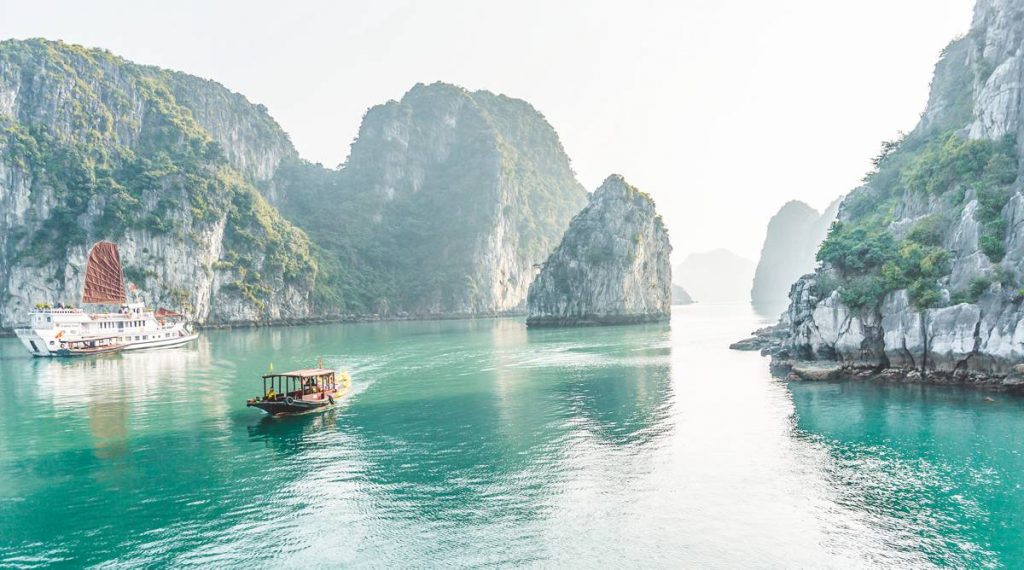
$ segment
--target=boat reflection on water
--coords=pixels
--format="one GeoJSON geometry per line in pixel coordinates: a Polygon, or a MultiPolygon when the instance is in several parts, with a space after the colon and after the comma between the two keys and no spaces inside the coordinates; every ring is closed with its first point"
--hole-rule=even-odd
{"type": "Polygon", "coordinates": [[[295,454],[315,446],[322,441],[321,436],[338,431],[339,408],[334,407],[314,414],[304,414],[285,416],[261,416],[257,422],[246,426],[250,440],[263,442],[266,448],[287,455],[295,454]]]}
{"type": "Polygon", "coordinates": [[[128,427],[128,407],[124,399],[118,399],[107,401],[96,399],[88,407],[88,413],[90,429],[94,442],[93,451],[98,459],[107,459],[126,454],[128,447],[127,443],[128,427]]]}
{"type": "MultiPolygon", "coordinates": [[[[86,418],[94,452],[98,458],[110,458],[125,454],[131,424],[144,416],[147,429],[171,427],[174,417],[184,415],[221,414],[227,409],[215,399],[189,398],[189,394],[203,381],[203,375],[196,375],[193,371],[210,366],[210,344],[205,338],[196,343],[181,348],[104,355],[78,359],[34,359],[35,382],[23,384],[19,387],[32,393],[31,397],[44,401],[58,414],[76,418],[86,418]],[[166,422],[152,422],[157,415],[166,415],[166,422]]],[[[29,430],[46,424],[32,423],[26,426],[29,430]]]]}

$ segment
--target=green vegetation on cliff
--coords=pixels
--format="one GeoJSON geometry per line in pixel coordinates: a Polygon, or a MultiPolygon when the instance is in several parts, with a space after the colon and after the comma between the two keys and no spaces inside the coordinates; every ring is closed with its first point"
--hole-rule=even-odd
{"type": "MultiPolygon", "coordinates": [[[[934,135],[913,134],[902,140],[883,144],[883,151],[875,160],[876,170],[866,177],[865,186],[851,194],[844,204],[845,221],[834,223],[816,258],[836,271],[838,277],[824,275],[819,278],[818,292],[822,294],[838,289],[844,303],[857,308],[873,306],[888,292],[906,288],[918,308],[934,307],[944,303],[938,281],[950,272],[950,256],[943,243],[944,228],[960,216],[968,193],[972,192],[977,198],[976,218],[981,225],[980,248],[994,264],[1002,260],[1007,228],[1001,212],[1011,195],[1009,187],[1016,177],[1017,167],[1015,140],[1009,136],[997,141],[968,139],[959,131],[934,135]],[[945,217],[933,214],[920,220],[899,240],[889,230],[896,209],[915,202],[929,203],[944,200],[945,217]]],[[[964,292],[953,292],[953,302],[964,298],[964,292]]]]}
{"type": "Polygon", "coordinates": [[[163,293],[161,299],[195,296],[182,302],[191,305],[205,286],[229,313],[218,318],[251,320],[315,314],[436,314],[497,312],[522,307],[535,265],[543,261],[586,201],[555,131],[529,103],[484,91],[472,92],[449,84],[417,85],[401,99],[369,109],[345,166],[333,171],[300,159],[283,131],[263,108],[211,81],[153,67],[133,64],[104,51],[42,40],[0,42],[0,160],[10,170],[11,192],[0,193],[20,213],[0,222],[0,261],[13,270],[0,272],[0,295],[9,294],[8,275],[21,274],[37,289],[53,289],[55,296],[73,296],[75,263],[88,243],[104,239],[134,244],[131,275],[163,293]],[[158,270],[143,266],[173,257],[158,270]]]}
{"type": "Polygon", "coordinates": [[[0,42],[0,80],[19,84],[22,94],[16,116],[0,115],[2,160],[18,167],[31,182],[31,192],[50,191],[54,199],[48,213],[30,224],[36,228],[8,244],[33,259],[21,259],[40,265],[56,262],[58,281],[62,280],[69,249],[103,239],[118,240],[128,228],[171,235],[185,244],[202,239],[217,223],[224,223],[224,249],[219,269],[231,269],[236,279],[231,285],[247,300],[261,309],[272,285],[279,281],[310,289],[318,271],[306,236],[279,215],[244,176],[229,164],[223,148],[174,96],[172,79],[181,75],[153,68],[131,64],[105,51],[40,40],[0,42]]]}
{"type": "MultiPolygon", "coordinates": [[[[968,138],[965,127],[973,120],[973,85],[977,74],[986,71],[971,64],[972,35],[949,43],[937,64],[927,111],[912,134],[882,144],[882,151],[873,161],[875,168],[864,180],[865,185],[851,193],[843,203],[842,218],[832,229],[816,257],[835,270],[826,275],[819,272],[818,289],[822,295],[838,288],[844,302],[857,308],[875,306],[887,292],[906,288],[917,308],[927,308],[978,296],[967,290],[952,291],[946,300],[940,291],[940,282],[950,271],[950,258],[945,241],[947,229],[959,219],[970,196],[978,201],[974,214],[981,227],[977,245],[992,263],[999,263],[1004,255],[1007,226],[1000,213],[1011,196],[1010,187],[1017,175],[1016,141],[1011,135],[998,140],[968,138]],[[940,211],[920,220],[898,240],[890,231],[893,219],[910,217],[908,210],[940,211]]],[[[1006,271],[1001,273],[1009,286],[1013,285],[1006,271]]]]}
{"type": "Polygon", "coordinates": [[[401,99],[368,110],[344,167],[335,171],[298,161],[284,162],[275,181],[284,197],[280,205],[284,214],[307,231],[322,252],[324,279],[320,294],[340,302],[347,312],[461,313],[502,311],[524,300],[534,265],[542,262],[556,245],[569,221],[586,203],[586,193],[575,179],[556,133],[537,111],[525,102],[483,91],[474,92],[439,83],[416,86],[401,99]]]}

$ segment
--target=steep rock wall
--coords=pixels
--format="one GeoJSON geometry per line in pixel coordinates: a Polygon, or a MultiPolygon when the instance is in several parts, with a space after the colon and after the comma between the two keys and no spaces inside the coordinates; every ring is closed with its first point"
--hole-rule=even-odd
{"type": "Polygon", "coordinates": [[[240,136],[253,128],[246,116],[236,113],[245,99],[213,83],[195,79],[202,89],[184,90],[185,76],[133,64],[104,51],[39,40],[0,42],[0,326],[9,327],[22,320],[34,302],[79,302],[88,245],[103,238],[119,242],[127,279],[138,285],[137,300],[181,309],[199,322],[262,321],[309,316],[310,294],[317,270],[309,252],[306,237],[279,216],[250,184],[266,176],[269,163],[291,152],[287,137],[256,145],[257,136],[240,136]],[[198,112],[180,104],[174,93],[176,85],[198,112]],[[236,110],[217,109],[227,100],[236,110]],[[210,132],[219,132],[224,144],[218,143],[210,132]],[[201,116],[209,130],[194,119],[201,116]]]}
{"type": "Polygon", "coordinates": [[[498,313],[522,308],[537,265],[549,255],[572,217],[586,204],[586,192],[575,178],[557,135],[541,114],[523,101],[484,91],[471,92],[456,86],[439,83],[415,86],[400,99],[371,108],[365,116],[346,163],[340,171],[289,167],[277,182],[287,197],[281,208],[323,245],[334,263],[333,276],[345,294],[344,302],[350,311],[417,315],[498,313]],[[360,283],[350,288],[343,283],[360,283]]]}
{"type": "Polygon", "coordinates": [[[651,198],[625,182],[621,176],[615,175],[609,177],[593,195],[588,206],[574,218],[559,245],[544,264],[540,274],[529,289],[527,326],[551,326],[613,324],[666,321],[669,317],[672,297],[671,286],[670,244],[668,234],[651,198]]]}
{"type": "Polygon", "coordinates": [[[917,128],[898,145],[889,146],[879,158],[879,170],[846,198],[838,218],[851,233],[865,228],[859,239],[866,257],[882,253],[872,247],[888,234],[899,253],[876,269],[838,261],[843,236],[837,235],[823,268],[798,280],[791,289],[789,309],[780,324],[785,329],[778,356],[787,359],[837,360],[850,366],[909,371],[917,378],[985,382],[1008,375],[1010,384],[1024,358],[1024,197],[1021,193],[1020,169],[1024,155],[1024,98],[1020,97],[1024,79],[1024,5],[1013,1],[979,0],[970,33],[949,45],[938,63],[927,108],[917,128]]]}

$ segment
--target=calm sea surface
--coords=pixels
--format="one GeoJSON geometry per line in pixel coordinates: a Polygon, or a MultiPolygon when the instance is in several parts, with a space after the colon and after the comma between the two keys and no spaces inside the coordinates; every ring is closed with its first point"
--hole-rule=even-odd
{"type": "Polygon", "coordinates": [[[359,567],[515,565],[653,567],[1023,566],[1024,547],[1024,399],[952,389],[855,383],[787,384],[769,378],[766,359],[726,347],[763,321],[747,307],[698,305],[676,309],[671,325],[528,331],[518,319],[337,325],[207,332],[189,348],[69,360],[32,359],[13,338],[0,340],[0,565],[146,565],[264,567],[330,566],[359,567]],[[272,361],[276,371],[313,365],[320,354],[328,366],[350,370],[354,387],[339,407],[326,413],[274,420],[243,404],[260,391],[259,377],[272,361]]]}

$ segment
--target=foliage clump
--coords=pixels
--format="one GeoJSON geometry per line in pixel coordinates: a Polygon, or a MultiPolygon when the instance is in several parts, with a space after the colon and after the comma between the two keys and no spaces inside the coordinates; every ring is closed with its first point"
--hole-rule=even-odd
{"type": "Polygon", "coordinates": [[[884,143],[862,185],[843,201],[842,223],[833,228],[817,256],[824,263],[818,272],[816,288],[821,296],[838,290],[844,299],[860,307],[875,307],[884,295],[897,289],[907,289],[916,306],[923,308],[949,303],[976,302],[998,283],[1004,290],[1015,291],[1019,288],[1015,274],[998,265],[1006,254],[1007,229],[1003,214],[1018,176],[1017,142],[1012,135],[996,140],[968,138],[965,127],[974,119],[974,85],[993,72],[992,62],[972,56],[975,39],[969,36],[954,40],[944,49],[935,71],[929,108],[914,131],[884,143]],[[972,214],[981,227],[978,248],[997,266],[990,274],[977,277],[961,290],[950,291],[948,301],[942,288],[952,267],[947,248],[951,230],[961,217],[972,214]],[[935,212],[916,221],[910,228],[896,223],[924,210],[935,212]]]}
{"type": "Polygon", "coordinates": [[[907,158],[899,174],[899,184],[902,191],[924,193],[930,195],[941,195],[960,187],[985,187],[1010,184],[1016,176],[1015,141],[1013,137],[1005,137],[997,141],[982,139],[968,139],[957,133],[950,133],[924,144],[912,157],[907,158]]]}
{"type": "MultiPolygon", "coordinates": [[[[975,215],[982,229],[978,247],[996,264],[1005,254],[1006,225],[1002,212],[1011,195],[1010,186],[1017,178],[1016,140],[1011,136],[996,140],[972,140],[955,130],[941,133],[917,133],[884,143],[881,152],[873,161],[875,168],[865,179],[865,186],[853,192],[843,203],[844,221],[833,225],[816,258],[830,267],[834,276],[817,286],[822,294],[838,290],[844,302],[854,308],[875,307],[888,292],[906,288],[913,302],[920,309],[939,306],[944,302],[940,282],[952,270],[950,257],[944,246],[950,222],[961,215],[967,197],[972,194],[977,200],[975,215]],[[904,202],[923,201],[948,205],[938,212],[920,219],[897,240],[889,226],[904,202]]],[[[981,280],[965,291],[952,293],[952,300],[976,299],[988,288],[981,280]]]]}
{"type": "Polygon", "coordinates": [[[282,282],[309,288],[318,271],[306,236],[281,217],[246,179],[230,166],[224,150],[196,120],[191,110],[176,99],[171,81],[176,75],[159,69],[131,64],[106,52],[41,40],[0,42],[0,68],[32,77],[34,97],[25,99],[19,122],[0,116],[0,148],[4,148],[4,160],[22,170],[31,182],[31,192],[49,190],[56,197],[48,215],[31,235],[15,236],[40,264],[54,263],[59,269],[55,279],[61,280],[69,250],[100,240],[117,240],[130,229],[198,241],[219,222],[225,223],[225,258],[247,286],[251,303],[260,308],[272,291],[252,288],[246,278],[257,270],[264,274],[282,276],[282,282]],[[46,113],[31,113],[31,104],[50,108],[46,113]]]}
{"type": "MultiPolygon", "coordinates": [[[[829,264],[842,277],[834,284],[845,304],[855,308],[862,308],[876,305],[887,292],[907,288],[916,307],[925,308],[937,305],[942,298],[936,281],[949,272],[949,254],[942,247],[926,242],[922,243],[910,238],[897,242],[889,231],[882,229],[871,229],[836,221],[817,255],[818,260],[829,264]]],[[[926,232],[920,232],[919,236],[930,239],[926,232]]]]}

